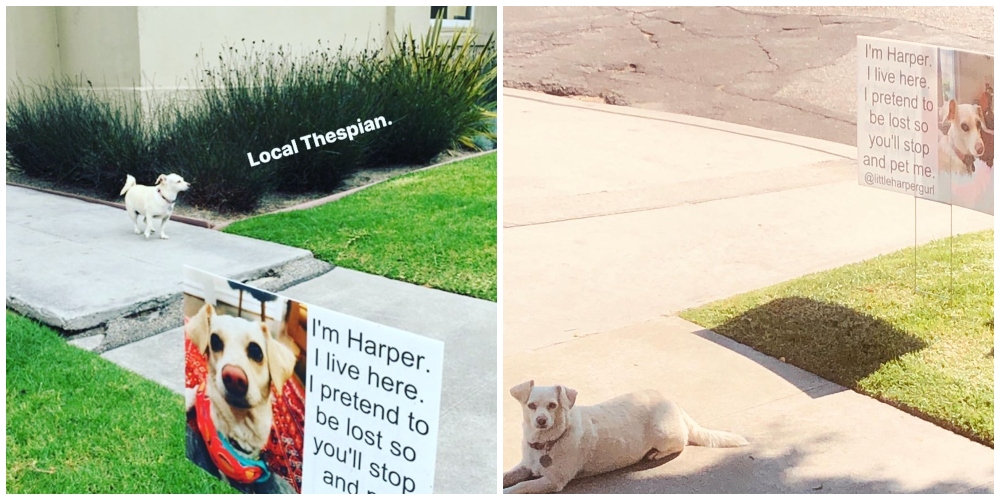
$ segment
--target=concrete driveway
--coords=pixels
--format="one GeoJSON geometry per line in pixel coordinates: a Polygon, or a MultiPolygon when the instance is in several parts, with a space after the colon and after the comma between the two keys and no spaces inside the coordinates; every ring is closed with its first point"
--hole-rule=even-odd
{"type": "MultiPolygon", "coordinates": [[[[914,245],[914,211],[919,242],[962,232],[992,228],[992,217],[962,209],[949,207],[857,185],[853,147],[702,119],[504,89],[504,228],[503,233],[504,389],[530,378],[541,384],[562,383],[578,389],[582,405],[641,388],[655,388],[673,396],[704,426],[744,433],[752,443],[748,448],[725,450],[690,448],[675,459],[651,468],[615,473],[570,484],[573,492],[878,492],[993,491],[993,450],[706,331],[675,316],[678,310],[914,245]]],[[[520,460],[520,410],[506,392],[503,396],[503,466],[508,469],[520,460]]]]}

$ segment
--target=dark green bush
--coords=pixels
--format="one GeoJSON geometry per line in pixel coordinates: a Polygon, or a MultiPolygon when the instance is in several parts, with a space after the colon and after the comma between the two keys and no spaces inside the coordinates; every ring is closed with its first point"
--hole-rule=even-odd
{"type": "Polygon", "coordinates": [[[251,211],[264,193],[277,191],[294,193],[332,190],[355,170],[392,164],[424,164],[450,147],[476,148],[483,136],[495,138],[496,80],[496,50],[492,37],[486,46],[474,47],[471,36],[456,36],[445,42],[438,25],[416,44],[411,34],[383,52],[366,50],[351,54],[323,47],[296,58],[280,46],[274,51],[254,42],[226,48],[211,65],[204,62],[195,77],[193,99],[172,99],[144,119],[138,94],[113,97],[64,83],[18,91],[8,100],[7,155],[28,175],[61,183],[74,183],[96,188],[107,198],[116,198],[127,173],[150,185],[159,173],[177,172],[193,184],[183,199],[197,206],[223,211],[251,211]],[[327,133],[381,117],[392,125],[307,150],[301,136],[327,133]],[[296,140],[298,153],[252,167],[247,153],[258,163],[260,154],[296,140]]]}
{"type": "Polygon", "coordinates": [[[492,36],[483,47],[475,47],[472,37],[452,36],[450,40],[442,40],[440,23],[436,23],[429,33],[417,43],[411,33],[390,47],[384,62],[378,85],[384,100],[384,113],[393,123],[392,127],[378,136],[382,144],[378,159],[380,163],[425,163],[442,151],[459,145],[475,149],[475,136],[491,134],[488,119],[491,115],[490,109],[482,104],[493,91],[493,111],[495,111],[496,71],[496,51],[492,36]]]}
{"type": "Polygon", "coordinates": [[[357,117],[370,113],[379,98],[370,85],[372,67],[379,62],[368,51],[346,57],[342,51],[318,50],[299,58],[291,58],[281,46],[273,52],[252,44],[229,48],[212,68],[202,70],[198,84],[200,97],[191,103],[182,103],[162,128],[165,132],[161,149],[180,173],[199,185],[214,186],[225,182],[221,193],[190,191],[191,202],[219,210],[251,210],[260,193],[270,191],[301,192],[333,189],[357,168],[367,166],[372,135],[315,147],[311,138],[309,148],[301,136],[324,133],[356,122],[357,117]],[[290,144],[294,139],[299,153],[264,163],[258,157],[259,153],[290,144]],[[251,164],[248,154],[252,155],[255,165],[251,164]]]}
{"type": "Polygon", "coordinates": [[[150,130],[143,121],[140,101],[134,93],[124,95],[95,91],[92,86],[82,87],[69,80],[61,79],[48,86],[17,84],[7,102],[6,149],[12,164],[32,176],[62,184],[80,185],[98,189],[102,195],[110,198],[118,195],[128,172],[139,178],[152,174],[155,180],[150,130]]]}
{"type": "Polygon", "coordinates": [[[165,169],[183,175],[193,186],[182,195],[186,203],[225,212],[240,212],[253,210],[263,194],[273,190],[274,167],[250,168],[245,156],[247,151],[239,133],[243,131],[232,122],[205,119],[212,115],[206,110],[207,104],[201,101],[196,101],[183,111],[176,109],[162,112],[162,118],[166,123],[157,145],[158,157],[169,167],[165,169]]]}
{"type": "Polygon", "coordinates": [[[494,45],[493,47],[488,47],[489,51],[489,60],[487,64],[482,67],[482,72],[487,81],[487,92],[479,104],[485,109],[496,111],[497,103],[497,93],[498,89],[497,78],[497,53],[494,45]]]}

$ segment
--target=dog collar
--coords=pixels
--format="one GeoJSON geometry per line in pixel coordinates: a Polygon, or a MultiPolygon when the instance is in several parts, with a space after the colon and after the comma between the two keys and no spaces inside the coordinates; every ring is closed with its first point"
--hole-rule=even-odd
{"type": "Polygon", "coordinates": [[[167,198],[167,197],[163,195],[159,188],[157,188],[157,192],[161,197],[163,199],[168,203],[172,205],[174,204],[175,200],[171,200],[167,198]]]}
{"type": "Polygon", "coordinates": [[[966,167],[973,167],[975,159],[974,155],[970,153],[964,153],[957,148],[955,144],[952,144],[952,148],[954,153],[962,160],[966,167]]]}
{"type": "Polygon", "coordinates": [[[543,442],[528,443],[530,448],[544,452],[540,459],[540,464],[547,469],[552,463],[552,459],[548,452],[553,448],[555,444],[567,434],[569,427],[567,427],[559,436],[552,440],[543,442]]]}
{"type": "Polygon", "coordinates": [[[204,390],[204,383],[197,390],[195,405],[197,426],[208,450],[209,456],[218,469],[227,477],[239,483],[247,484],[254,483],[262,483],[270,479],[270,473],[265,462],[244,457],[235,450],[229,440],[216,429],[211,417],[211,402],[204,390]]]}

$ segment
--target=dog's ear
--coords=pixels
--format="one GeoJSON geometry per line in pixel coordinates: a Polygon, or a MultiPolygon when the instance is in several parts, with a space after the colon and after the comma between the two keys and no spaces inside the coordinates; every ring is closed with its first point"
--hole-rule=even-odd
{"type": "Polygon", "coordinates": [[[575,404],[576,399],[578,394],[576,390],[568,387],[562,386],[557,386],[558,392],[559,404],[567,409],[572,409],[575,404]]]}
{"type": "Polygon", "coordinates": [[[523,404],[527,402],[534,384],[534,380],[529,380],[513,387],[510,390],[510,394],[517,400],[523,404]]]}
{"type": "Polygon", "coordinates": [[[158,177],[155,184],[158,185],[162,183],[166,180],[166,175],[161,174],[158,177]]]}
{"type": "Polygon", "coordinates": [[[981,124],[985,124],[985,117],[983,109],[979,104],[975,104],[977,105],[974,105],[981,124]]]}
{"type": "Polygon", "coordinates": [[[272,337],[266,325],[261,322],[260,327],[266,337],[267,347],[267,355],[268,367],[272,383],[276,394],[280,395],[285,384],[294,372],[296,357],[292,350],[281,342],[272,337]]]}
{"type": "Polygon", "coordinates": [[[949,110],[947,118],[948,121],[954,121],[957,117],[957,102],[953,99],[949,101],[948,107],[949,106],[948,110],[949,110]]]}
{"type": "Polygon", "coordinates": [[[206,303],[202,307],[195,315],[190,318],[187,327],[187,332],[190,339],[201,353],[206,353],[208,346],[211,333],[211,324],[215,314],[214,307],[210,304],[206,303]]]}

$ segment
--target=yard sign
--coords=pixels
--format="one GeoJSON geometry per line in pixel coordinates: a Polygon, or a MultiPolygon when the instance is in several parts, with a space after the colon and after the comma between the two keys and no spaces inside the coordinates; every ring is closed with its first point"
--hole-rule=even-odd
{"type": "Polygon", "coordinates": [[[243,492],[360,493],[432,493],[437,447],[443,361],[443,342],[296,301],[213,275],[186,267],[184,285],[186,381],[188,404],[187,453],[190,459],[243,492]],[[253,444],[252,425],[238,418],[261,408],[249,395],[260,381],[255,366],[267,366],[271,383],[268,414],[273,420],[265,443],[253,444]],[[262,329],[281,346],[273,346],[264,335],[249,339],[239,331],[259,333],[262,329]],[[280,390],[276,386],[286,366],[290,372],[280,390]],[[266,348],[250,347],[250,343],[264,344],[266,348]],[[284,352],[289,363],[278,360],[284,352]],[[204,414],[216,417],[207,423],[204,414]]]}
{"type": "Polygon", "coordinates": [[[858,94],[857,137],[860,184],[908,194],[921,198],[964,207],[993,215],[993,56],[930,45],[858,36],[858,94]]]}

